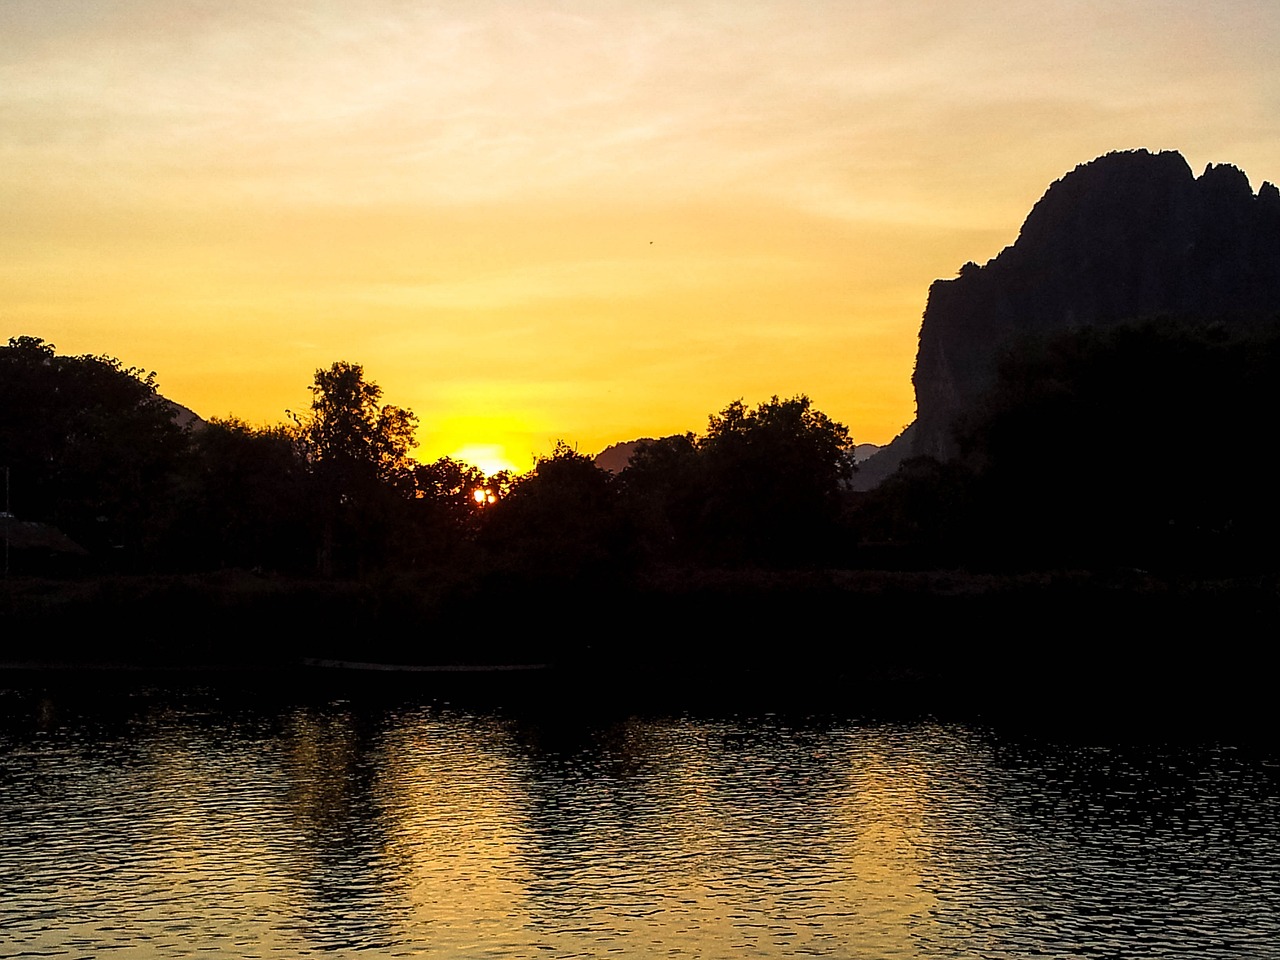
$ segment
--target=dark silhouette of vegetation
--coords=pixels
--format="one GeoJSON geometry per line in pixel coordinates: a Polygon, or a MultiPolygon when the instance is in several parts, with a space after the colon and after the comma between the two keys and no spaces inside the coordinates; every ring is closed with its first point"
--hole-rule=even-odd
{"type": "Polygon", "coordinates": [[[303,451],[323,481],[332,486],[339,497],[357,497],[364,488],[376,483],[401,484],[412,467],[408,452],[418,444],[414,436],[417,420],[413,412],[391,405],[380,405],[382,390],[376,383],[366,380],[362,365],[336,361],[330,368],[316,371],[313,384],[308,388],[312,395],[309,413],[295,418],[303,451]]]}
{"type": "Polygon", "coordinates": [[[1147,566],[1250,565],[1273,557],[1277,518],[1271,452],[1262,441],[1280,414],[1280,337],[1264,328],[1147,323],[1102,330],[1093,329],[1021,343],[1000,362],[996,385],[956,428],[962,460],[978,478],[975,507],[990,539],[1013,557],[1089,563],[1108,561],[1147,566]]]}
{"type": "Polygon", "coordinates": [[[842,486],[854,472],[848,428],[813,408],[809,397],[797,396],[783,401],[775,396],[753,409],[736,400],[710,419],[705,436],[682,435],[640,444],[621,478],[645,527],[648,546],[659,552],[717,562],[747,562],[803,565],[826,559],[838,528],[842,486]]]}
{"type": "Polygon", "coordinates": [[[722,555],[802,563],[822,556],[825,537],[830,533],[838,512],[841,484],[850,478],[854,469],[848,428],[813,408],[808,397],[798,396],[783,401],[776,396],[752,410],[738,400],[710,419],[707,435],[699,442],[699,451],[706,464],[707,498],[703,524],[710,537],[719,544],[722,555]]]}
{"type": "Polygon", "coordinates": [[[494,506],[510,484],[505,474],[489,477],[479,468],[445,456],[429,464],[417,464],[412,468],[415,496],[415,524],[420,542],[436,552],[454,548],[463,543],[474,541],[479,532],[485,512],[494,506]]]}
{"type": "Polygon", "coordinates": [[[315,372],[310,410],[279,426],[253,427],[233,418],[179,427],[176,407],[157,394],[154,377],[107,357],[62,357],[38,338],[14,338],[0,353],[0,456],[11,470],[13,510],[20,520],[42,522],[88,550],[90,570],[188,571],[234,568],[348,579],[397,572],[471,582],[490,598],[502,579],[531,598],[550,583],[615,587],[654,565],[793,568],[831,566],[1127,567],[1234,572],[1274,568],[1280,512],[1271,493],[1273,470],[1264,438],[1279,409],[1280,338],[1270,326],[1160,322],[1024,338],[1005,352],[994,387],[959,420],[953,444],[961,456],[947,462],[915,457],[873,493],[853,493],[850,432],[799,396],[750,406],[737,400],[709,418],[707,430],[637,443],[627,468],[613,475],[563,441],[522,477],[493,476],[447,457],[425,465],[411,460],[416,420],[412,412],[387,403],[358,364],[339,363],[315,372]]]}
{"type": "Polygon", "coordinates": [[[301,455],[295,431],[283,425],[257,428],[233,418],[211,421],[190,434],[188,447],[177,474],[174,497],[168,508],[165,564],[181,569],[215,569],[229,567],[265,570],[306,571],[316,563],[313,515],[317,506],[317,489],[305,458],[301,455]]]}
{"type": "Polygon", "coordinates": [[[594,465],[593,459],[560,440],[549,455],[537,458],[533,470],[513,481],[505,495],[490,509],[485,541],[500,566],[538,574],[539,578],[573,578],[591,581],[613,577],[631,563],[631,540],[627,518],[623,514],[614,475],[594,465]]]}
{"type": "Polygon", "coordinates": [[[993,387],[958,420],[953,443],[960,456],[944,463],[928,458],[911,459],[876,491],[856,497],[855,523],[865,540],[898,555],[898,562],[951,562],[1012,569],[1115,566],[1170,571],[1231,573],[1275,569],[1280,512],[1273,494],[1274,465],[1265,439],[1280,414],[1280,337],[1270,326],[1147,322],[1024,338],[1004,351],[993,387]]]}
{"type": "Polygon", "coordinates": [[[175,407],[157,394],[155,374],[123,366],[119,360],[105,356],[58,356],[53,346],[36,337],[14,337],[0,351],[0,465],[10,468],[12,512],[25,519],[51,524],[110,564],[130,568],[165,534],[156,507],[171,498],[173,478],[186,444],[185,431],[174,422],[175,407]]]}
{"type": "Polygon", "coordinates": [[[399,507],[413,492],[413,475],[409,452],[415,445],[416,416],[410,411],[381,403],[381,387],[365,379],[362,366],[339,361],[315,373],[309,413],[295,417],[299,445],[315,479],[320,502],[322,530],[318,561],[322,574],[357,573],[382,560],[378,547],[389,542],[401,519],[399,507]]]}
{"type": "MultiPolygon", "coordinates": [[[[890,626],[906,612],[941,625],[952,617],[1033,619],[1053,609],[1064,637],[1094,618],[1120,615],[1175,622],[1150,574],[1225,576],[1274,572],[1280,523],[1265,437],[1277,411],[1280,339],[1269,327],[1151,323],[1023,339],[1005,354],[993,389],[970,408],[956,432],[954,461],[914,458],[870,494],[851,492],[850,432],[799,396],[750,406],[737,400],[709,418],[706,432],[638,442],[626,469],[611,474],[563,440],[522,477],[495,476],[446,457],[425,465],[410,459],[416,421],[411,412],[382,402],[382,391],[353,363],[316,371],[310,411],[278,426],[255,427],[231,418],[183,428],[149,376],[109,358],[59,356],[41,340],[16,339],[0,351],[0,442],[14,475],[14,512],[62,530],[88,548],[92,590],[64,593],[58,622],[71,631],[134,608],[179,629],[188,612],[201,611],[200,645],[182,656],[248,655],[251,645],[217,639],[245,617],[287,631],[308,624],[306,645],[277,644],[272,655],[374,660],[611,662],[643,639],[652,656],[694,663],[707,672],[735,654],[721,637],[757,631],[784,634],[799,616],[853,616],[890,626]],[[573,623],[531,637],[526,624],[546,609],[574,611],[573,623]],[[1090,578],[1026,579],[1025,570],[1095,570],[1090,578]],[[101,575],[118,571],[161,573],[126,587],[101,575]],[[693,654],[682,649],[688,630],[701,637],[693,654]],[[938,580],[937,568],[965,571],[938,580]]],[[[1178,609],[1206,624],[1240,596],[1264,612],[1275,599],[1267,590],[1181,591],[1178,609]]],[[[937,670],[995,670],[1008,650],[993,645],[971,661],[932,645],[937,670]]],[[[28,627],[47,616],[38,589],[16,592],[9,621],[28,627]]],[[[121,654],[160,660],[177,655],[146,642],[121,654]]],[[[861,663],[897,664],[893,651],[861,652],[861,663]]]]}

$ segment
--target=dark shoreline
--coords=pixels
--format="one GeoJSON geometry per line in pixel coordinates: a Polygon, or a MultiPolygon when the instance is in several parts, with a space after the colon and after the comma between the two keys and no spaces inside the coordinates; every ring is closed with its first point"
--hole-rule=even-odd
{"type": "Polygon", "coordinates": [[[49,580],[14,579],[0,583],[0,685],[74,684],[203,683],[250,688],[400,691],[561,702],[565,711],[667,705],[682,709],[716,705],[958,716],[994,716],[1082,725],[1145,722],[1168,724],[1266,723],[1274,686],[1264,662],[1280,609],[1275,578],[1204,580],[1161,578],[1136,571],[1068,571],[1015,575],[961,572],[672,570],[575,593],[574,584],[488,581],[445,592],[432,579],[407,577],[371,583],[289,580],[230,570],[215,574],[49,580]],[[317,665],[318,660],[407,665],[406,671],[340,669],[317,665]],[[124,636],[113,641],[103,624],[129,624],[124,636]],[[506,671],[493,668],[533,664],[546,669],[506,671]]]}

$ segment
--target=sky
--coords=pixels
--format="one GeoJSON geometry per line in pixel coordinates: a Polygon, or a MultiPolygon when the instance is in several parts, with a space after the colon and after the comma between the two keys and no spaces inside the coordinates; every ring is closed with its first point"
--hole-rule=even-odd
{"type": "Polygon", "coordinates": [[[1012,0],[734,0],[552,2],[331,0],[0,0],[0,337],[38,335],[65,353],[108,354],[157,373],[162,393],[201,414],[273,425],[307,404],[314,371],[340,360],[360,363],[388,401],[418,414],[421,460],[451,455],[482,466],[527,468],[560,438],[591,454],[616,441],[705,429],[708,415],[731,403],[804,393],[862,442],[886,443],[915,416],[910,377],[929,284],[1012,244],[1025,215],[1053,180],[1111,149],[1179,149],[1198,172],[1209,162],[1239,165],[1255,186],[1280,179],[1280,5],[1271,0],[1012,0]]]}

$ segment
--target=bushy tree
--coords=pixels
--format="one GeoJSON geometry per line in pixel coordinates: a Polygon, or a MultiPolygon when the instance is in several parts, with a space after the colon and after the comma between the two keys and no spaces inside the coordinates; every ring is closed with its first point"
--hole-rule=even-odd
{"type": "Polygon", "coordinates": [[[211,420],[192,435],[190,447],[179,475],[168,521],[169,533],[166,553],[172,565],[199,568],[235,567],[294,572],[306,571],[314,562],[312,518],[317,506],[315,485],[291,431],[283,426],[254,427],[236,418],[211,420]]]}
{"type": "Polygon", "coordinates": [[[474,543],[485,515],[494,505],[499,495],[500,482],[494,482],[479,468],[449,457],[444,457],[430,463],[416,464],[412,471],[414,494],[411,506],[412,525],[400,551],[404,562],[417,566],[434,565],[449,561],[463,545],[474,543]]]}
{"type": "Polygon", "coordinates": [[[410,468],[409,452],[415,447],[416,416],[410,410],[380,403],[382,390],[376,383],[366,380],[362,365],[339,361],[327,369],[318,369],[309,390],[312,396],[309,412],[296,420],[304,450],[318,472],[347,495],[353,495],[358,487],[374,482],[400,482],[410,468]]]}
{"type": "Polygon", "coordinates": [[[538,459],[533,470],[514,480],[505,496],[496,504],[489,521],[487,542],[500,554],[532,571],[554,576],[575,575],[591,578],[617,570],[629,560],[629,540],[619,506],[615,478],[608,472],[597,467],[591,458],[560,440],[550,455],[538,459]]]}
{"type": "Polygon", "coordinates": [[[175,421],[176,408],[157,393],[155,374],[131,367],[110,356],[58,356],[53,345],[34,337],[12,337],[0,351],[0,466],[10,466],[13,511],[22,518],[50,522],[89,548],[110,551],[131,563],[140,563],[156,534],[156,505],[168,497],[173,471],[186,445],[186,433],[175,421]]]}
{"type": "Polygon", "coordinates": [[[838,512],[841,484],[852,475],[851,441],[847,427],[813,408],[808,396],[799,395],[783,401],[776,396],[752,409],[737,400],[710,418],[708,432],[699,443],[699,452],[706,465],[706,504],[703,521],[709,536],[730,556],[792,562],[816,559],[825,549],[838,512]]]}
{"type": "Polygon", "coordinates": [[[382,390],[376,383],[365,379],[362,365],[336,361],[330,368],[317,370],[310,391],[313,397],[307,414],[294,417],[298,441],[318,483],[322,524],[318,563],[321,574],[356,573],[385,558],[396,528],[404,522],[404,501],[413,496],[412,465],[408,452],[416,445],[415,432],[417,421],[411,410],[381,404],[382,390]]]}
{"type": "Polygon", "coordinates": [[[640,442],[633,451],[627,466],[618,477],[629,509],[635,518],[641,545],[648,554],[661,556],[686,553],[690,549],[698,533],[703,506],[706,498],[704,468],[693,432],[640,442]]]}
{"type": "Polygon", "coordinates": [[[483,509],[491,505],[494,497],[487,475],[478,467],[448,457],[444,457],[430,463],[416,465],[412,470],[417,498],[434,506],[453,524],[464,527],[483,509]]]}
{"type": "Polygon", "coordinates": [[[834,538],[842,485],[853,473],[849,429],[813,407],[808,397],[800,395],[783,401],[776,396],[752,409],[738,399],[710,418],[707,432],[703,437],[677,436],[641,444],[621,478],[652,545],[666,544],[666,552],[721,562],[805,563],[820,560],[834,538]]]}

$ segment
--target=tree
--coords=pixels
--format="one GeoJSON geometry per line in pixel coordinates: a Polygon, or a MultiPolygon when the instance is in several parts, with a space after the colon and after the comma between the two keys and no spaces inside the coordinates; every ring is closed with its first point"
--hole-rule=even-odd
{"type": "Polygon", "coordinates": [[[776,395],[753,410],[738,399],[710,418],[707,434],[696,444],[704,467],[705,502],[702,512],[703,534],[721,557],[789,562],[814,560],[834,531],[842,484],[853,475],[852,442],[847,427],[814,408],[806,395],[781,400],[776,395]]]}
{"type": "Polygon", "coordinates": [[[136,563],[154,537],[158,505],[168,496],[172,473],[188,441],[185,431],[174,422],[176,407],[158,394],[155,376],[107,356],[58,356],[53,345],[35,337],[12,337],[0,351],[0,466],[11,467],[13,509],[20,517],[52,523],[90,549],[110,547],[113,555],[136,563]]]}
{"type": "Polygon", "coordinates": [[[430,463],[416,464],[413,469],[414,494],[412,514],[413,526],[404,544],[404,560],[414,565],[425,562],[448,562],[461,546],[474,540],[486,512],[493,506],[498,496],[493,483],[480,468],[448,457],[444,457],[430,463]]]}
{"type": "Polygon", "coordinates": [[[323,528],[318,560],[321,573],[328,576],[340,568],[357,573],[378,553],[384,553],[404,502],[413,495],[412,463],[408,452],[417,444],[414,436],[417,420],[412,411],[391,405],[380,405],[382,390],[377,384],[365,379],[362,365],[339,361],[315,373],[309,414],[303,417],[294,416],[299,441],[319,485],[322,502],[323,528]]]}
{"type": "Polygon", "coordinates": [[[339,361],[326,370],[316,370],[313,386],[308,388],[312,395],[309,416],[296,419],[305,451],[320,473],[342,486],[378,481],[391,482],[399,480],[410,467],[409,451],[417,445],[414,436],[418,420],[412,411],[390,405],[380,405],[382,390],[375,382],[365,380],[362,365],[339,361]]]}
{"type": "Polygon", "coordinates": [[[508,492],[493,507],[487,532],[488,540],[508,561],[544,576],[573,576],[587,579],[609,577],[629,562],[628,536],[618,504],[617,485],[611,473],[596,466],[593,459],[560,440],[550,455],[538,458],[532,471],[514,480],[508,492]]]}
{"type": "Polygon", "coordinates": [[[170,564],[189,567],[238,567],[303,572],[314,560],[309,542],[315,505],[314,482],[290,430],[282,425],[257,428],[235,418],[213,419],[194,432],[178,478],[170,508],[167,555],[170,564]]]}
{"type": "Polygon", "coordinates": [[[706,493],[703,465],[694,434],[690,432],[638,442],[627,465],[618,478],[629,509],[635,518],[642,546],[649,554],[666,555],[686,551],[696,538],[699,520],[706,493]]]}
{"type": "Polygon", "coordinates": [[[852,477],[853,463],[850,453],[852,444],[847,427],[812,407],[810,399],[802,394],[782,401],[776,395],[753,410],[736,399],[720,413],[710,416],[708,432],[699,442],[700,451],[714,460],[733,461],[765,470],[779,480],[790,480],[792,488],[787,493],[811,493],[820,497],[834,496],[841,483],[852,477]]]}
{"type": "Polygon", "coordinates": [[[724,562],[808,562],[817,560],[834,533],[843,484],[853,473],[849,429],[813,408],[808,397],[801,395],[783,401],[776,396],[752,409],[738,399],[710,418],[705,436],[679,435],[640,444],[620,479],[650,551],[724,562]]]}

